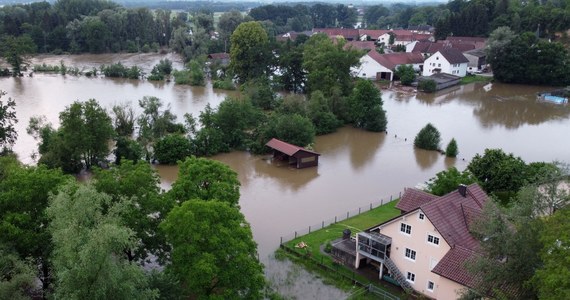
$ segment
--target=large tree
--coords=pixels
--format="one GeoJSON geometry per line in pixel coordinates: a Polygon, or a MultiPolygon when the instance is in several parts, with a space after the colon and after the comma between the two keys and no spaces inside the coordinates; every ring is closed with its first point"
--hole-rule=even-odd
{"type": "Polygon", "coordinates": [[[386,130],[387,122],[386,113],[382,107],[383,103],[380,91],[375,87],[373,83],[367,80],[359,80],[354,88],[350,99],[352,120],[355,127],[362,128],[369,131],[379,132],[386,130]]]}
{"type": "Polygon", "coordinates": [[[338,39],[335,44],[326,34],[315,34],[304,44],[303,59],[303,67],[307,72],[307,89],[310,93],[320,89],[327,97],[331,95],[335,87],[339,87],[343,95],[348,95],[351,91],[352,82],[350,71],[351,67],[357,66],[361,55],[360,51],[352,49],[343,49],[346,42],[342,39],[338,39]]]}
{"type": "Polygon", "coordinates": [[[89,168],[99,162],[105,160],[110,151],[109,146],[109,142],[114,135],[114,131],[111,119],[106,110],[101,107],[95,99],[91,99],[86,102],[75,102],[69,106],[61,113],[59,118],[61,124],[60,128],[56,130],[52,128],[50,124],[44,124],[41,118],[34,117],[30,120],[30,124],[28,128],[28,133],[40,140],[39,151],[42,156],[39,162],[45,164],[53,168],[61,168],[66,172],[71,173],[75,173],[80,171],[82,167],[89,168]]]}
{"type": "Polygon", "coordinates": [[[167,270],[176,276],[187,291],[188,297],[199,299],[262,299],[261,292],[265,284],[263,276],[263,268],[257,258],[256,244],[253,240],[251,230],[243,215],[235,208],[223,201],[204,201],[197,199],[184,202],[181,206],[174,208],[161,225],[173,247],[171,258],[171,263],[167,266],[167,270]]]}
{"type": "Polygon", "coordinates": [[[97,192],[93,186],[71,183],[62,187],[58,195],[51,197],[51,203],[46,212],[51,220],[49,227],[54,245],[54,249],[51,261],[54,267],[56,281],[54,297],[65,299],[158,299],[158,291],[149,289],[148,282],[143,269],[139,266],[118,255],[126,248],[136,248],[135,232],[123,225],[122,215],[126,214],[127,202],[113,203],[111,196],[97,192]]]}
{"type": "Polygon", "coordinates": [[[12,72],[13,76],[18,76],[21,74],[22,68],[26,66],[26,61],[25,59],[26,55],[33,54],[36,50],[36,46],[32,39],[29,35],[24,35],[20,36],[4,36],[0,38],[0,53],[3,58],[12,66],[12,72]]]}
{"type": "Polygon", "coordinates": [[[5,92],[0,90],[0,153],[5,152],[11,148],[15,142],[17,137],[17,133],[14,126],[18,121],[15,109],[16,105],[14,99],[9,98],[5,103],[1,98],[7,94],[5,92]]]}
{"type": "Polygon", "coordinates": [[[4,250],[0,244],[0,299],[22,300],[31,299],[31,293],[35,288],[35,282],[36,276],[35,271],[30,262],[19,258],[17,254],[5,249],[4,250]]]}
{"type": "Polygon", "coordinates": [[[488,192],[516,192],[525,184],[526,172],[526,163],[519,157],[515,157],[512,153],[507,154],[500,149],[486,149],[483,155],[477,154],[468,165],[467,169],[475,176],[482,186],[488,192]]]}
{"type": "Polygon", "coordinates": [[[239,191],[240,183],[237,177],[237,173],[221,162],[204,158],[197,158],[193,156],[188,158],[179,165],[179,175],[168,194],[174,201],[181,203],[193,199],[200,199],[206,201],[220,201],[229,203],[232,206],[237,207],[240,195],[239,191]]]}
{"type": "Polygon", "coordinates": [[[14,157],[0,157],[0,172],[1,176],[0,185],[0,243],[14,250],[18,255],[20,259],[31,259],[34,265],[38,267],[38,275],[45,293],[49,290],[51,281],[50,257],[52,249],[51,237],[45,225],[49,223],[44,211],[48,205],[48,195],[57,193],[58,186],[71,178],[66,176],[59,170],[49,169],[42,165],[35,167],[21,166],[14,157]]]}
{"type": "Polygon", "coordinates": [[[468,185],[476,182],[476,180],[472,174],[467,170],[460,172],[454,167],[452,167],[447,170],[436,173],[436,177],[430,179],[427,183],[427,189],[430,193],[435,195],[442,196],[451,192],[457,189],[460,184],[468,185]]]}
{"type": "Polygon", "coordinates": [[[114,166],[107,170],[94,168],[94,180],[93,184],[97,191],[104,193],[112,197],[112,203],[121,203],[129,200],[133,205],[127,207],[122,217],[122,223],[134,231],[138,247],[122,249],[129,261],[144,261],[152,255],[161,259],[165,258],[169,250],[162,234],[158,230],[158,225],[173,205],[161,194],[160,185],[160,179],[156,171],[148,164],[143,162],[135,163],[124,159],[120,165],[114,166]]]}
{"type": "Polygon", "coordinates": [[[263,75],[267,75],[271,59],[270,56],[268,35],[259,22],[252,21],[239,24],[231,36],[230,63],[229,67],[241,83],[257,78],[263,75]]]}
{"type": "Polygon", "coordinates": [[[533,277],[533,283],[537,290],[540,299],[570,299],[570,281],[567,279],[570,278],[570,263],[568,250],[570,246],[570,208],[567,207],[558,211],[551,217],[547,219],[539,238],[544,245],[540,253],[542,264],[535,273],[533,277]]]}

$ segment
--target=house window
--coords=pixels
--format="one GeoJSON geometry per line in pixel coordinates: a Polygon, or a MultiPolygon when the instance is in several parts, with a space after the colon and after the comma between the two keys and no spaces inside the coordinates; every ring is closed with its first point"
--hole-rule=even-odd
{"type": "Polygon", "coordinates": [[[410,259],[414,261],[415,261],[416,257],[416,251],[414,250],[412,250],[408,248],[406,248],[405,251],[405,257],[410,259]]]}
{"type": "Polygon", "coordinates": [[[418,217],[420,220],[424,220],[425,219],[425,215],[423,213],[419,213],[418,217]]]}
{"type": "Polygon", "coordinates": [[[435,286],[433,282],[432,281],[428,281],[427,286],[427,290],[431,292],[435,291],[434,290],[434,286],[435,286]]]}
{"type": "Polygon", "coordinates": [[[440,239],[437,237],[430,234],[428,234],[428,239],[427,239],[429,243],[431,243],[435,245],[439,245],[439,243],[440,239]]]}
{"type": "Polygon", "coordinates": [[[411,225],[405,224],[406,223],[401,223],[401,229],[400,229],[402,233],[409,234],[407,235],[411,234],[411,225]]]}
{"type": "Polygon", "coordinates": [[[438,67],[441,67],[441,63],[438,63],[438,67]]]}
{"type": "Polygon", "coordinates": [[[407,280],[412,283],[416,282],[415,281],[415,274],[410,272],[407,272],[407,280]]]}

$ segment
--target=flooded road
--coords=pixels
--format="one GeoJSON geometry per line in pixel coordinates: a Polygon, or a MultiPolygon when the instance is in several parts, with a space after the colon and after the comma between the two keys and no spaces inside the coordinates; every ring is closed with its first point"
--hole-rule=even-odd
{"type": "MultiPolygon", "coordinates": [[[[451,165],[463,170],[474,155],[483,152],[485,148],[501,148],[522,157],[525,161],[570,161],[570,141],[567,137],[570,126],[570,106],[560,106],[535,101],[535,95],[546,88],[510,85],[492,84],[483,89],[483,84],[470,84],[431,94],[409,94],[384,90],[382,97],[388,118],[388,133],[372,133],[346,127],[333,134],[317,137],[314,150],[322,154],[318,167],[300,170],[274,164],[264,156],[255,156],[245,152],[233,152],[212,157],[227,164],[238,173],[242,185],[240,204],[242,211],[251,225],[261,259],[268,267],[269,279],[281,268],[269,259],[270,254],[278,247],[281,236],[287,236],[296,231],[347,212],[396,195],[406,187],[412,187],[424,182],[451,165]],[[430,121],[441,132],[443,149],[452,137],[457,140],[460,152],[457,159],[448,159],[436,152],[413,149],[413,140],[418,131],[430,121]]],[[[33,78],[0,78],[0,89],[9,92],[7,96],[16,99],[19,137],[14,149],[25,163],[33,163],[30,157],[37,144],[25,131],[29,118],[34,115],[45,115],[53,124],[57,124],[59,112],[76,100],[84,101],[94,97],[105,109],[122,102],[131,102],[137,107],[137,101],[144,96],[156,96],[171,106],[173,112],[181,118],[187,112],[197,115],[209,102],[214,108],[232,92],[213,90],[210,85],[203,87],[177,86],[171,83],[154,83],[141,81],[35,74],[33,78]]],[[[177,168],[173,166],[156,166],[162,178],[162,187],[168,189],[177,176],[177,168]]]]}

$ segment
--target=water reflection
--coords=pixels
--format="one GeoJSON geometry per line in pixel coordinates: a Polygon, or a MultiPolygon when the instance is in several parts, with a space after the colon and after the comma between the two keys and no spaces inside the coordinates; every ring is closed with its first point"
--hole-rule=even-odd
{"type": "Polygon", "coordinates": [[[431,168],[438,160],[438,159],[441,155],[439,152],[435,151],[430,151],[422,149],[414,148],[414,152],[416,160],[417,165],[423,170],[431,168]]]}
{"type": "Polygon", "coordinates": [[[256,160],[255,167],[256,175],[260,177],[265,177],[273,179],[279,186],[281,192],[296,192],[307,185],[319,176],[318,167],[312,167],[301,169],[297,169],[283,162],[278,161],[265,157],[266,158],[256,160]]]}

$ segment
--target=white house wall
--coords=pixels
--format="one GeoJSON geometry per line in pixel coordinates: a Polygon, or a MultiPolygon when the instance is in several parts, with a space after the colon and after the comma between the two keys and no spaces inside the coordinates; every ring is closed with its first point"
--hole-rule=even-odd
{"type": "Polygon", "coordinates": [[[450,64],[440,52],[437,52],[431,56],[424,61],[424,64],[422,76],[429,76],[436,73],[435,69],[440,69],[440,72],[457,76],[462,77],[466,76],[468,63],[450,64]]]}
{"type": "Polygon", "coordinates": [[[451,248],[424,214],[424,219],[420,219],[421,210],[417,210],[402,217],[385,224],[380,227],[380,233],[392,237],[390,257],[406,278],[408,272],[415,274],[415,280],[411,285],[417,291],[431,298],[438,299],[454,299],[458,298],[456,293],[464,286],[440,276],[431,271],[451,248]],[[406,248],[416,251],[416,257],[414,261],[405,256],[406,248]],[[406,224],[411,226],[411,234],[402,233],[400,229],[402,223],[406,224]],[[428,234],[439,238],[439,246],[428,242],[428,234]],[[434,290],[428,290],[428,281],[434,282],[434,290]]]}
{"type": "Polygon", "coordinates": [[[360,66],[357,68],[352,68],[351,71],[354,75],[355,73],[357,77],[376,80],[377,73],[386,72],[390,73],[390,81],[393,77],[393,71],[381,65],[367,54],[360,59],[360,66]]]}

